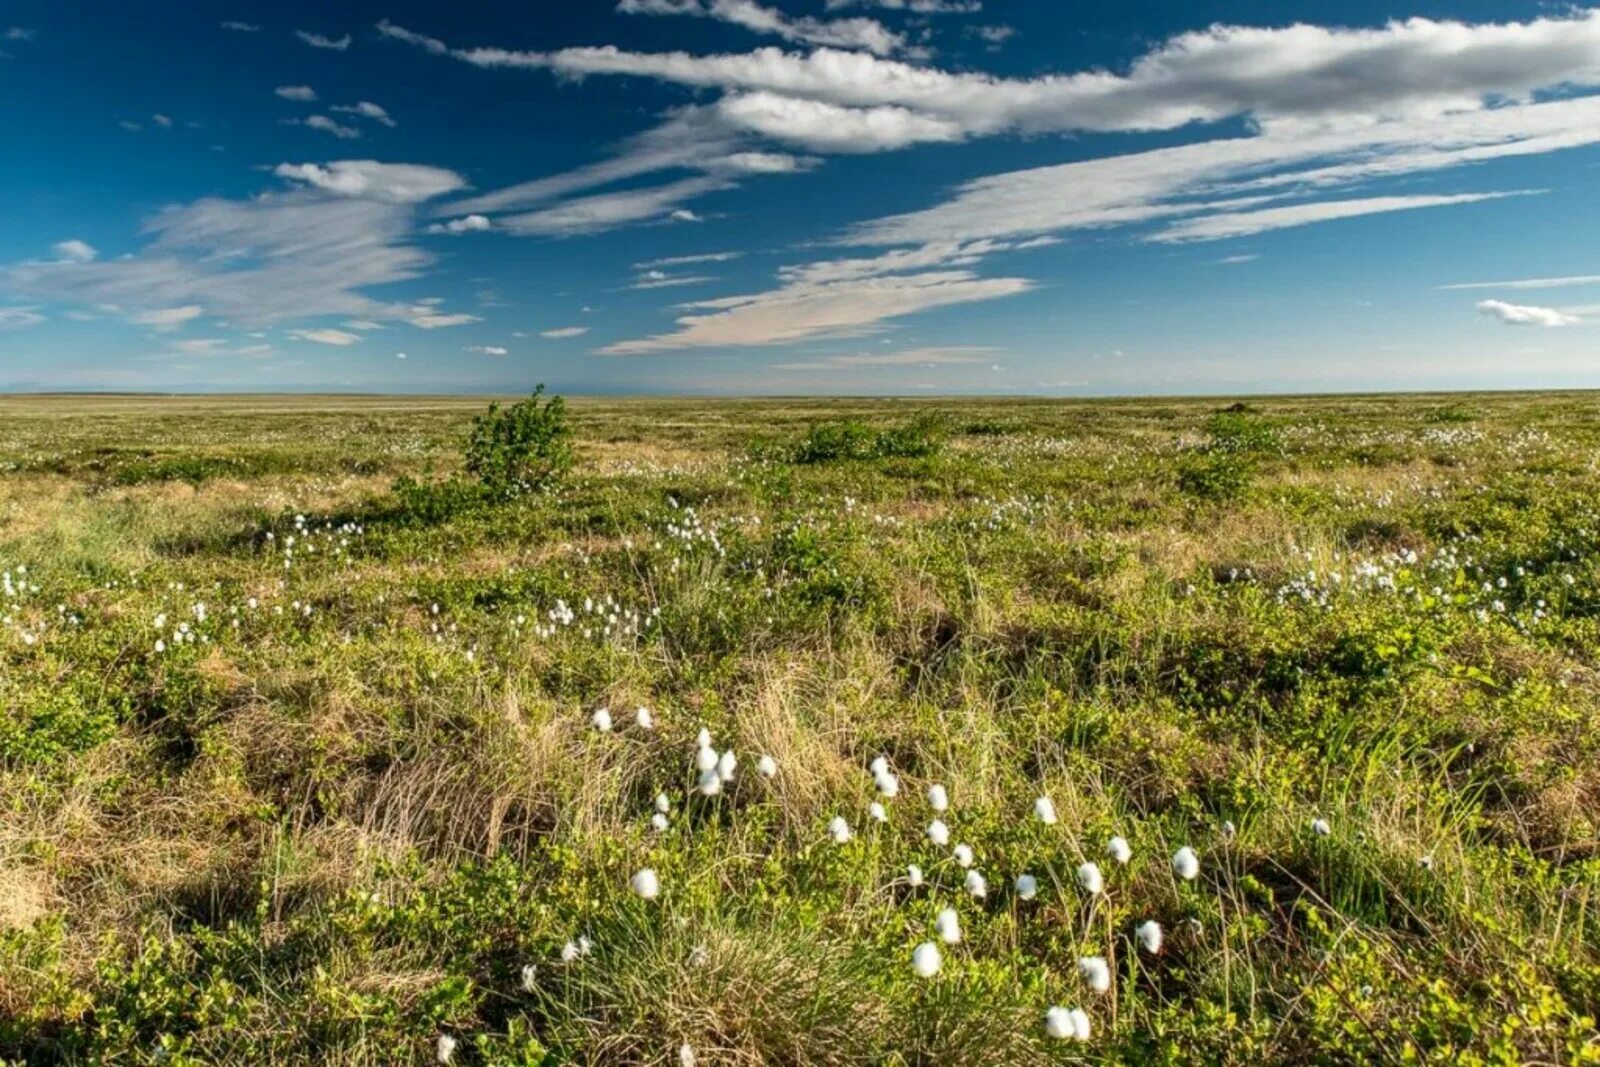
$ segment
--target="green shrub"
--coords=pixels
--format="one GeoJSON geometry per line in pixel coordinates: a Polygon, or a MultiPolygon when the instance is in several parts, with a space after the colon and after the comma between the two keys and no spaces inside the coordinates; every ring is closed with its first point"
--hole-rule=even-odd
{"type": "Polygon", "coordinates": [[[1193,497],[1214,501],[1237,499],[1248,489],[1253,475],[1253,466],[1246,457],[1231,452],[1202,450],[1188,454],[1181,459],[1178,466],[1177,483],[1181,491],[1193,497]]]}
{"type": "Polygon", "coordinates": [[[571,432],[562,396],[541,400],[545,387],[540,383],[532,395],[504,410],[496,402],[474,419],[466,451],[466,468],[492,494],[502,497],[541,488],[562,476],[572,463],[571,432]]]}
{"type": "Polygon", "coordinates": [[[813,464],[846,460],[865,460],[885,458],[916,458],[935,454],[942,446],[937,418],[924,414],[903,425],[889,428],[875,433],[866,425],[854,419],[813,424],[794,450],[791,459],[796,464],[813,464]]]}

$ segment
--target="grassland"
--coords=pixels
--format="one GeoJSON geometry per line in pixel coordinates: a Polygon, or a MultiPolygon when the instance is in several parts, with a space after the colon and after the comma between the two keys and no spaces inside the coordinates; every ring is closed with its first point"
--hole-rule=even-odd
{"type": "Polygon", "coordinates": [[[1595,1062],[1600,985],[1600,396],[1532,395],[1161,402],[576,401],[576,467],[559,487],[501,503],[461,500],[421,509],[392,492],[398,477],[434,483],[456,471],[475,400],[0,398],[0,1059],[29,1063],[658,1063],[835,1064],[1595,1062]],[[708,797],[695,768],[701,729],[739,768],[708,797]],[[1049,1007],[1082,1008],[1088,1041],[1050,1037],[1049,1007]],[[933,941],[943,962],[931,979],[914,973],[913,949],[933,941]],[[1103,958],[1110,989],[1095,992],[1077,961],[1103,958]],[[943,908],[959,916],[959,942],[936,936],[943,908]],[[650,901],[629,886],[648,867],[661,887],[650,901]],[[1191,881],[1170,860],[1185,845],[1199,858],[1191,881]],[[1153,953],[1135,931],[1153,919],[1165,934],[1153,953]],[[1096,863],[1104,890],[1084,891],[1084,863],[1096,863]],[[1127,864],[1106,854],[1113,835],[1129,842],[1127,864]]]}

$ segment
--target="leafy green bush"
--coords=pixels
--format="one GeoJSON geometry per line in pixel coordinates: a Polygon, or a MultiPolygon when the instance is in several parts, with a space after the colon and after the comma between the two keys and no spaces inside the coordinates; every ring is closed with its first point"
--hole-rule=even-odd
{"type": "Polygon", "coordinates": [[[1180,490],[1191,496],[1213,501],[1231,500],[1242,496],[1249,486],[1253,475],[1253,466],[1247,458],[1236,453],[1203,450],[1188,454],[1181,459],[1178,466],[1177,483],[1180,490]]]}
{"type": "Polygon", "coordinates": [[[867,425],[855,420],[846,420],[813,424],[794,450],[791,459],[796,464],[813,464],[846,460],[866,460],[884,458],[916,458],[935,454],[942,446],[937,418],[923,413],[905,424],[874,433],[867,425]]]}
{"type": "Polygon", "coordinates": [[[562,396],[555,396],[541,402],[545,387],[540,383],[532,395],[504,410],[496,403],[474,419],[466,451],[466,467],[490,493],[502,497],[543,487],[562,476],[572,463],[571,432],[562,396]]]}

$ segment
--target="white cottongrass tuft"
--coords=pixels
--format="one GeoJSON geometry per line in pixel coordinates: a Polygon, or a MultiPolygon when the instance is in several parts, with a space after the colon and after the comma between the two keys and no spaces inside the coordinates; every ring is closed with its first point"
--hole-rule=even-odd
{"type": "Polygon", "coordinates": [[[923,883],[923,873],[921,867],[915,864],[910,864],[907,868],[907,881],[912,888],[920,887],[923,883]]]}
{"type": "Polygon", "coordinates": [[[952,908],[945,908],[939,912],[936,918],[935,925],[939,938],[947,944],[955,944],[960,942],[962,935],[958,913],[952,908]]]}
{"type": "Polygon", "coordinates": [[[1222,826],[1222,834],[1225,841],[1232,841],[1236,834],[1236,828],[1234,824],[1231,820],[1225,820],[1222,826]]]}
{"type": "Polygon", "coordinates": [[[733,751],[729,749],[724,751],[719,758],[716,765],[716,769],[719,776],[725,782],[730,781],[734,778],[737,767],[737,760],[733,751]]]}
{"type": "Polygon", "coordinates": [[[1052,799],[1047,796],[1039,796],[1034,803],[1034,812],[1037,818],[1045,825],[1053,825],[1057,823],[1057,815],[1052,799]]]}
{"type": "Polygon", "coordinates": [[[892,772],[885,770],[884,772],[874,775],[875,784],[881,794],[887,798],[893,798],[899,794],[899,779],[892,772]]]}
{"type": "Polygon", "coordinates": [[[846,819],[842,816],[834,816],[828,826],[828,831],[836,843],[843,844],[849,842],[852,835],[850,827],[846,819]]]}
{"type": "Polygon", "coordinates": [[[1036,897],[1038,890],[1038,883],[1036,877],[1027,873],[1018,876],[1015,883],[1016,892],[1021,900],[1031,900],[1036,897]]]}
{"type": "Polygon", "coordinates": [[[608,708],[603,707],[596,710],[591,717],[591,722],[596,729],[602,732],[608,732],[612,729],[613,723],[612,717],[608,708]]]}
{"type": "Polygon", "coordinates": [[[928,825],[926,833],[931,843],[938,847],[946,847],[949,842],[949,829],[941,819],[935,819],[928,825]]]}
{"type": "Polygon", "coordinates": [[[757,774],[763,778],[770,779],[776,776],[778,768],[776,761],[769,755],[764,754],[759,759],[757,765],[757,774]]]}
{"type": "Polygon", "coordinates": [[[1174,853],[1171,863],[1174,873],[1183,880],[1190,881],[1194,880],[1199,874],[1200,866],[1198,857],[1192,848],[1188,846],[1183,846],[1174,853]]]}
{"type": "Polygon", "coordinates": [[[652,901],[656,899],[660,891],[659,879],[655,871],[650,868],[643,868],[634,874],[630,883],[633,890],[638,896],[647,901],[652,901]]]}
{"type": "Polygon", "coordinates": [[[563,945],[560,955],[562,962],[567,963],[575,962],[582,954],[580,947],[575,941],[570,940],[563,945]]]}
{"type": "Polygon", "coordinates": [[[665,792],[659,792],[654,800],[654,805],[657,812],[663,814],[670,813],[671,805],[670,799],[665,792]]]}
{"type": "Polygon", "coordinates": [[[878,822],[886,822],[888,818],[887,813],[884,807],[881,803],[874,801],[869,806],[869,815],[872,820],[878,822]]]}
{"type": "Polygon", "coordinates": [[[651,817],[650,824],[653,830],[659,833],[664,832],[669,828],[669,820],[667,815],[661,812],[654,812],[651,817]]]}
{"type": "Polygon", "coordinates": [[[987,883],[983,875],[978,870],[968,870],[964,884],[968,893],[974,897],[981,899],[987,896],[987,883]]]}
{"type": "Polygon", "coordinates": [[[1331,833],[1331,826],[1328,821],[1322,818],[1315,818],[1310,821],[1310,829],[1318,836],[1329,836],[1331,833]]]}
{"type": "Polygon", "coordinates": [[[970,868],[974,860],[974,852],[970,845],[964,843],[960,843],[955,846],[953,850],[953,855],[958,864],[963,868],[970,868]]]}
{"type": "Polygon", "coordinates": [[[680,1067],[696,1067],[697,1061],[697,1056],[692,1046],[685,1042],[680,1045],[679,1052],[679,1057],[680,1067]]]}
{"type": "Polygon", "coordinates": [[[524,965],[521,969],[521,988],[526,992],[534,992],[536,988],[537,974],[537,970],[534,964],[530,963],[524,965]]]}
{"type": "Polygon", "coordinates": [[[1131,859],[1131,847],[1126,839],[1120,836],[1113,836],[1107,843],[1106,854],[1120,865],[1126,865],[1131,859]]]}
{"type": "Polygon", "coordinates": [[[888,763],[887,758],[881,755],[874,758],[869,765],[869,771],[875,778],[888,772],[888,763]]]}
{"type": "Polygon", "coordinates": [[[700,773],[698,780],[698,789],[705,796],[715,796],[721,793],[723,782],[722,778],[714,767],[700,773]]]}
{"type": "Polygon", "coordinates": [[[948,809],[949,803],[947,789],[941,784],[935,783],[929,787],[927,794],[928,802],[931,808],[936,812],[942,813],[948,809]]]}
{"type": "Polygon", "coordinates": [[[636,724],[642,729],[651,731],[654,727],[654,720],[653,715],[649,708],[641,706],[636,709],[635,716],[636,724]]]}
{"type": "Polygon", "coordinates": [[[1068,1009],[1058,1006],[1053,1006],[1046,1012],[1045,1027],[1048,1036],[1058,1040],[1074,1040],[1082,1042],[1089,1040],[1091,1030],[1089,1018],[1080,1008],[1068,1009]]]}
{"type": "Polygon", "coordinates": [[[1145,952],[1153,955],[1159,953],[1163,942],[1163,931],[1160,923],[1155,920],[1146,920],[1136,927],[1135,933],[1141,947],[1145,952]]]}
{"type": "Polygon", "coordinates": [[[1101,994],[1108,992],[1111,987],[1111,973],[1106,960],[1098,955],[1078,958],[1077,965],[1079,974],[1092,991],[1101,994]]]}
{"type": "Polygon", "coordinates": [[[1091,895],[1097,895],[1103,892],[1104,888],[1103,876],[1097,864],[1091,861],[1082,864],[1077,868],[1076,875],[1080,887],[1087,893],[1091,895]]]}
{"type": "Polygon", "coordinates": [[[436,1062],[440,1064],[448,1064],[452,1062],[457,1046],[457,1041],[452,1035],[440,1033],[436,1041],[435,1054],[436,1062]]]}
{"type": "Polygon", "coordinates": [[[701,749],[711,747],[712,737],[708,729],[701,726],[697,736],[697,747],[701,749]]]}
{"type": "Polygon", "coordinates": [[[942,965],[942,956],[938,947],[933,941],[920,943],[914,950],[912,956],[913,970],[917,976],[926,979],[934,977],[939,971],[942,965]]]}
{"type": "Polygon", "coordinates": [[[702,745],[696,750],[695,767],[700,773],[713,772],[717,769],[719,758],[715,750],[708,745],[702,745]]]}

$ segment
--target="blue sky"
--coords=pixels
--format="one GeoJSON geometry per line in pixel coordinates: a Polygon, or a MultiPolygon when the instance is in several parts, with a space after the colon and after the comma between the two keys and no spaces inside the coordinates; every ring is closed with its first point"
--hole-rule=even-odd
{"type": "Polygon", "coordinates": [[[1,109],[0,389],[500,391],[544,381],[565,392],[1145,394],[1600,386],[1600,10],[1534,3],[1251,3],[1086,5],[998,0],[610,0],[561,5],[409,2],[80,5],[12,0],[0,14],[0,95],[19,105],[1,109]]]}

